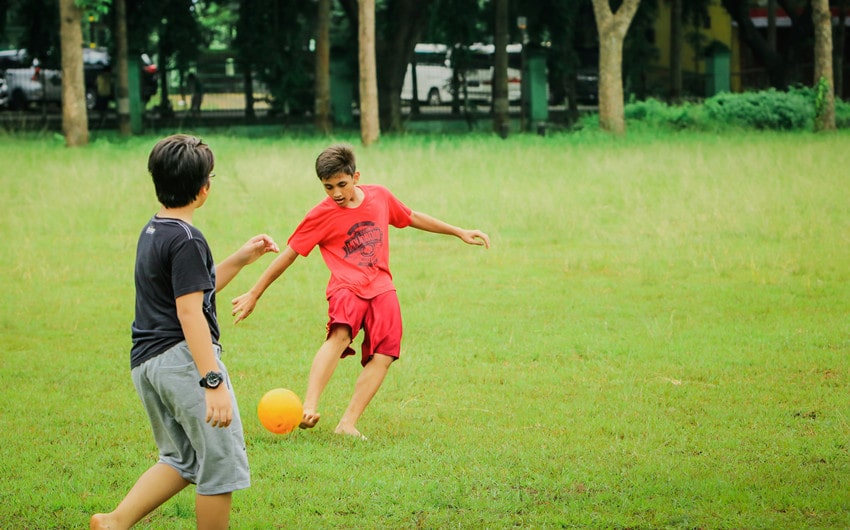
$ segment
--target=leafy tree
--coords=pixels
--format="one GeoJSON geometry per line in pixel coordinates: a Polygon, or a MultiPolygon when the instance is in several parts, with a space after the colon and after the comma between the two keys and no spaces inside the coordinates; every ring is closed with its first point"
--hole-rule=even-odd
{"type": "Polygon", "coordinates": [[[835,35],[835,40],[833,48],[834,62],[835,93],[840,96],[844,93],[843,75],[845,58],[844,56],[846,37],[846,24],[848,8],[848,0],[839,0],[838,7],[838,23],[835,35]]]}
{"type": "Polygon", "coordinates": [[[492,88],[493,120],[494,131],[505,139],[508,134],[510,124],[509,115],[509,105],[507,69],[508,65],[507,49],[508,39],[508,0],[494,0],[494,17],[495,21],[494,40],[494,71],[492,88]]]}
{"type": "Polygon", "coordinates": [[[519,0],[517,9],[519,14],[527,17],[529,41],[533,43],[550,42],[551,46],[547,65],[549,74],[550,99],[555,102],[567,101],[568,105],[567,121],[573,124],[578,118],[577,74],[582,67],[598,62],[595,51],[592,58],[587,56],[586,50],[597,48],[597,36],[595,31],[588,31],[588,27],[581,22],[592,17],[592,7],[591,2],[570,0],[519,0]]]}
{"type": "MultiPolygon", "coordinates": [[[[375,50],[377,65],[377,84],[380,127],[384,130],[398,131],[402,129],[400,93],[407,65],[413,56],[415,45],[428,21],[427,13],[434,0],[385,0],[380,2],[371,1],[375,6],[375,50]]],[[[359,2],[355,0],[339,0],[353,27],[359,27],[359,2]]]]}
{"type": "Polygon", "coordinates": [[[268,86],[271,96],[272,113],[283,114],[302,114],[314,110],[314,57],[308,46],[309,41],[313,34],[317,12],[313,4],[296,0],[240,0],[240,15],[236,28],[235,46],[250,95],[246,94],[250,108],[253,108],[252,74],[268,86]]]}
{"type": "Polygon", "coordinates": [[[316,38],[316,63],[315,73],[316,77],[315,90],[315,118],[314,122],[318,131],[327,134],[331,131],[330,78],[330,33],[331,11],[331,0],[318,0],[317,7],[316,38]]]}
{"type": "Polygon", "coordinates": [[[612,11],[609,0],[592,0],[600,44],[599,73],[599,115],[600,125],[603,130],[620,134],[625,132],[624,102],[622,77],[623,55],[623,44],[630,25],[640,4],[640,0],[624,0],[616,11],[612,11]]]}

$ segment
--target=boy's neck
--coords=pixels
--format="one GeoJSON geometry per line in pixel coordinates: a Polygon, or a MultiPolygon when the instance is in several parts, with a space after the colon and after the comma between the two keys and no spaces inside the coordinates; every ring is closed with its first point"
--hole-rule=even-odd
{"type": "Polygon", "coordinates": [[[181,220],[191,225],[195,208],[191,205],[178,208],[169,208],[162,206],[156,216],[159,218],[168,218],[181,220]]]}

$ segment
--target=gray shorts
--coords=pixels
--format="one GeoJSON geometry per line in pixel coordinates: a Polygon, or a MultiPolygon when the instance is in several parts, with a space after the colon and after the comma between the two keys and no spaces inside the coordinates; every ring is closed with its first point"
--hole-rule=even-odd
{"type": "Polygon", "coordinates": [[[199,386],[200,377],[186,342],[183,341],[162,354],[132,369],[132,379],[150,420],[155,440],[159,450],[159,461],[175,468],[184,479],[196,485],[196,494],[216,495],[250,487],[250,475],[242,424],[233,390],[226,368],[220,359],[220,349],[216,348],[217,360],[233,402],[233,421],[227,428],[212,427],[205,420],[206,412],[205,389],[199,386]]]}

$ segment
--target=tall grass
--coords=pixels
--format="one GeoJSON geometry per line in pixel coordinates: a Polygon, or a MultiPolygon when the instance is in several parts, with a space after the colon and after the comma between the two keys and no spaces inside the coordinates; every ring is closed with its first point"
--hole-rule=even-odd
{"type": "MultiPolygon", "coordinates": [[[[254,413],[261,394],[282,386],[303,394],[310,362],[324,335],[326,271],[318,253],[299,260],[264,296],[254,315],[235,328],[227,318],[230,298],[250,287],[269,260],[247,269],[218,297],[226,362],[234,377],[245,426],[254,485],[235,495],[232,528],[845,528],[850,524],[848,392],[850,388],[850,210],[847,206],[848,133],[820,136],[808,134],[646,134],[617,139],[591,133],[537,137],[387,137],[370,149],[358,149],[362,182],[387,184],[407,205],[455,224],[485,229],[494,241],[489,251],[411,229],[392,232],[392,264],[406,322],[402,356],[358,426],[370,439],[359,442],[331,434],[359,372],[357,361],[342,362],[323,397],[319,427],[280,438],[263,430],[254,413]]],[[[2,305],[0,369],[0,528],[81,528],[92,512],[109,510],[157,455],[129,376],[129,326],[133,316],[132,264],[138,230],[157,207],[144,164],[155,137],[120,140],[102,137],[86,148],[70,150],[48,138],[2,137],[0,143],[2,305]]],[[[308,137],[245,138],[221,133],[206,137],[218,157],[211,198],[195,218],[220,260],[254,233],[267,232],[283,243],[304,212],[324,195],[311,167],[318,152],[332,140],[308,137]]],[[[194,528],[193,490],[189,488],[144,521],[147,528],[194,528]]]]}

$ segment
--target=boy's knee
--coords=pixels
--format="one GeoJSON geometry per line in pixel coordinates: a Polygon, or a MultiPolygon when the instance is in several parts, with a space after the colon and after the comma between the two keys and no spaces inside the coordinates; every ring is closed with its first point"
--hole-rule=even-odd
{"type": "Polygon", "coordinates": [[[347,346],[351,341],[351,331],[348,325],[342,324],[334,324],[331,328],[327,336],[329,341],[333,341],[344,342],[347,346]]]}

